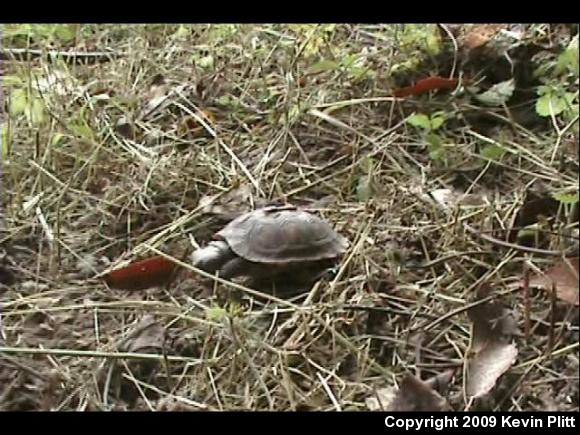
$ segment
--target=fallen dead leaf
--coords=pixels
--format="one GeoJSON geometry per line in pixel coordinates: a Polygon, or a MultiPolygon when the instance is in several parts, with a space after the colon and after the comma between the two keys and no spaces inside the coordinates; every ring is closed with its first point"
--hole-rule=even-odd
{"type": "Polygon", "coordinates": [[[60,96],[73,95],[77,95],[82,92],[82,90],[75,78],[65,71],[59,70],[51,70],[46,75],[34,78],[31,82],[31,87],[43,94],[52,94],[60,96]]]}
{"type": "Polygon", "coordinates": [[[215,216],[227,221],[232,220],[244,213],[250,211],[251,207],[251,186],[244,184],[231,190],[224,194],[208,195],[203,196],[199,201],[199,205],[204,213],[215,216]]]}
{"type": "Polygon", "coordinates": [[[133,125],[128,118],[123,116],[116,121],[115,128],[116,132],[123,137],[131,140],[135,140],[135,130],[133,125]]]}
{"type": "Polygon", "coordinates": [[[483,46],[489,42],[500,30],[505,29],[508,25],[500,24],[479,24],[470,26],[464,29],[464,33],[458,40],[460,46],[471,50],[483,46]]]}
{"type": "Polygon", "coordinates": [[[515,81],[513,78],[508,80],[501,82],[495,84],[487,90],[482,93],[475,96],[478,101],[486,105],[491,106],[501,106],[507,103],[512,96],[515,89],[515,81]]]}
{"type": "MultiPolygon", "coordinates": [[[[496,384],[498,379],[513,365],[516,360],[518,353],[516,346],[511,342],[512,336],[519,333],[516,318],[498,301],[489,301],[471,309],[468,314],[473,323],[471,347],[467,361],[466,388],[467,395],[471,397],[480,397],[491,391],[496,384]]],[[[480,291],[478,297],[485,297],[484,291],[480,291]]]]}
{"type": "Polygon", "coordinates": [[[451,409],[446,399],[444,398],[430,386],[425,382],[409,374],[407,374],[402,381],[394,399],[385,410],[390,411],[449,411],[451,409]]]}
{"type": "Polygon", "coordinates": [[[433,377],[426,380],[425,384],[432,388],[436,391],[441,394],[446,394],[450,383],[455,373],[455,369],[449,369],[433,377]]]}
{"type": "MultiPolygon", "coordinates": [[[[192,137],[199,137],[205,135],[209,135],[207,130],[195,117],[188,115],[183,118],[179,123],[178,128],[178,132],[184,135],[188,135],[192,137]]],[[[216,114],[212,111],[207,109],[199,112],[196,114],[212,127],[216,123],[216,114]]]]}
{"type": "Polygon", "coordinates": [[[98,269],[100,266],[99,261],[94,255],[90,254],[86,254],[79,259],[76,264],[76,268],[79,277],[84,278],[88,278],[98,273],[98,269]]]}
{"type": "Polygon", "coordinates": [[[169,87],[163,75],[157,74],[152,80],[150,87],[145,98],[145,103],[136,119],[145,120],[153,114],[157,112],[167,105],[168,101],[169,87]]]}
{"type": "MultiPolygon", "coordinates": [[[[377,390],[376,395],[365,400],[370,411],[383,410],[391,412],[420,411],[425,412],[450,411],[451,408],[446,399],[431,387],[438,383],[432,379],[427,381],[423,381],[407,373],[403,379],[398,389],[391,387],[377,390]]],[[[445,372],[443,378],[449,378],[449,373],[445,372]]]]}
{"type": "Polygon", "coordinates": [[[515,362],[518,354],[517,347],[513,344],[508,344],[497,341],[488,342],[468,363],[466,390],[468,396],[477,398],[486,394],[492,390],[498,380],[515,362]]]}
{"type": "Polygon", "coordinates": [[[388,387],[386,388],[378,389],[374,396],[366,398],[365,401],[367,408],[371,411],[378,411],[385,410],[388,406],[394,399],[396,395],[397,391],[397,387],[388,387]]]}
{"type": "Polygon", "coordinates": [[[425,198],[433,201],[440,207],[447,210],[452,210],[459,206],[460,207],[469,207],[482,206],[487,204],[485,196],[474,194],[465,194],[459,191],[443,188],[441,189],[436,189],[425,195],[425,198]]]}
{"type": "Polygon", "coordinates": [[[571,305],[579,306],[579,279],[580,257],[573,257],[560,260],[557,264],[550,268],[543,274],[536,275],[530,278],[529,286],[543,289],[550,294],[552,290],[552,285],[555,285],[557,298],[571,305]]]}
{"type": "Polygon", "coordinates": [[[165,336],[165,330],[155,319],[152,315],[145,315],[134,327],[121,343],[119,346],[120,350],[124,352],[147,353],[153,353],[160,352],[163,348],[165,336]]]}

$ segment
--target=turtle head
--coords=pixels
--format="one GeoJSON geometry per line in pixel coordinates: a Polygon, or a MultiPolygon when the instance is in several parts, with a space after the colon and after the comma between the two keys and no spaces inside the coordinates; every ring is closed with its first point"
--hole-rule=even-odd
{"type": "Polygon", "coordinates": [[[211,242],[205,247],[194,251],[192,255],[192,265],[209,273],[213,273],[221,268],[225,262],[229,261],[233,256],[233,254],[226,242],[221,240],[216,240],[211,242]]]}

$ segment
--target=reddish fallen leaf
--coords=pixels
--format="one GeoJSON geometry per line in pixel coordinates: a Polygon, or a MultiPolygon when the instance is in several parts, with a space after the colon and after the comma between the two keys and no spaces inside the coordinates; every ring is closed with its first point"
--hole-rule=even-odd
{"type": "Polygon", "coordinates": [[[579,287],[579,281],[580,257],[573,257],[564,259],[549,269],[542,275],[537,275],[529,279],[529,287],[541,288],[550,293],[552,290],[552,282],[556,287],[556,296],[561,300],[569,304],[577,306],[580,306],[579,287]]]}
{"type": "Polygon", "coordinates": [[[450,79],[437,76],[433,76],[420,80],[411,86],[395,89],[392,93],[393,96],[398,98],[402,97],[419,95],[434,90],[451,89],[455,89],[458,83],[458,79],[450,79]]]}
{"type": "Polygon", "coordinates": [[[104,277],[105,282],[112,288],[130,290],[141,290],[165,284],[170,281],[176,268],[176,264],[161,256],[155,256],[151,258],[132,263],[126,266],[108,273],[104,277]]]}

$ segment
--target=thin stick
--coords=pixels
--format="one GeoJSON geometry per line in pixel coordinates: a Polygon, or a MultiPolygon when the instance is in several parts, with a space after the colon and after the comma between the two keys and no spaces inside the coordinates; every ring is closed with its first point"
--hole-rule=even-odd
{"type": "Polygon", "coordinates": [[[551,303],[550,306],[550,323],[548,339],[548,343],[546,351],[547,354],[552,352],[555,344],[554,341],[555,322],[556,308],[557,299],[556,294],[557,289],[556,288],[556,284],[553,280],[552,282],[550,298],[551,303]]]}
{"type": "MultiPolygon", "coordinates": [[[[35,348],[29,348],[7,347],[1,346],[0,353],[15,354],[55,355],[56,356],[87,357],[107,358],[126,359],[151,360],[163,360],[165,356],[157,354],[147,354],[124,352],[85,351],[84,350],[64,349],[47,348],[43,349],[35,348]]],[[[211,363],[213,360],[204,360],[197,358],[174,356],[166,356],[169,361],[178,361],[187,362],[191,364],[204,364],[211,363]]]]}
{"type": "Polygon", "coordinates": [[[525,340],[528,341],[530,334],[530,316],[531,306],[529,287],[530,271],[528,266],[526,262],[524,265],[524,280],[523,285],[524,307],[524,332],[525,340]]]}

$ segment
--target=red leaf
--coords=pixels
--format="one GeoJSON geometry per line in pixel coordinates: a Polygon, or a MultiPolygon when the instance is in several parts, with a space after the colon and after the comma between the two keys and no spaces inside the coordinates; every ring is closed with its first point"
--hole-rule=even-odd
{"type": "Polygon", "coordinates": [[[458,83],[458,79],[449,79],[437,76],[433,76],[421,80],[411,86],[395,89],[392,94],[394,96],[399,98],[402,97],[419,95],[433,90],[448,89],[454,89],[458,83]]]}
{"type": "Polygon", "coordinates": [[[136,262],[119,269],[110,272],[104,276],[105,282],[112,288],[130,290],[140,290],[161,285],[168,283],[173,276],[176,266],[176,264],[161,256],[154,256],[154,257],[136,262]]]}

